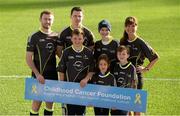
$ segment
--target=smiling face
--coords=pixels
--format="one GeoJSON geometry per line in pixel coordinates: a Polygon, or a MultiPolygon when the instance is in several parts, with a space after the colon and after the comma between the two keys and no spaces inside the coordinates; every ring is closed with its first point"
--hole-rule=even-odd
{"type": "Polygon", "coordinates": [[[71,40],[74,46],[77,47],[81,47],[83,45],[84,39],[82,34],[78,34],[77,36],[77,34],[73,34],[71,40]]]}
{"type": "Polygon", "coordinates": [[[106,38],[110,35],[110,31],[107,29],[109,28],[103,27],[99,30],[101,31],[99,32],[102,38],[106,38]]]}
{"type": "Polygon", "coordinates": [[[125,30],[128,35],[129,36],[136,35],[137,27],[138,22],[136,18],[131,16],[129,17],[127,17],[125,21],[125,30]]]}
{"type": "Polygon", "coordinates": [[[41,18],[40,17],[41,27],[45,29],[50,29],[52,25],[54,20],[54,16],[51,14],[43,14],[41,18]]]}
{"type": "Polygon", "coordinates": [[[126,51],[128,50],[122,50],[120,53],[118,50],[117,55],[117,57],[120,62],[122,63],[126,63],[129,56],[128,52],[126,51]]]}
{"type": "Polygon", "coordinates": [[[133,24],[130,24],[126,26],[125,29],[125,30],[128,35],[135,35],[137,30],[137,25],[133,24]]]}

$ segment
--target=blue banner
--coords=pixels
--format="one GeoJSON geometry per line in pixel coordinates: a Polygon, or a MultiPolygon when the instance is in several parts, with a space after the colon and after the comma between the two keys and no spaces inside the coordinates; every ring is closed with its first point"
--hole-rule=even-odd
{"type": "Polygon", "coordinates": [[[59,102],[67,104],[75,104],[79,105],[92,106],[108,108],[114,108],[129,111],[146,112],[147,92],[142,90],[137,90],[129,88],[124,88],[105,86],[99,85],[89,84],[83,88],[81,88],[79,83],[67,82],[59,81],[47,80],[46,79],[45,84],[40,84],[36,79],[30,78],[26,78],[25,87],[25,99],[35,100],[51,102],[59,102]]]}

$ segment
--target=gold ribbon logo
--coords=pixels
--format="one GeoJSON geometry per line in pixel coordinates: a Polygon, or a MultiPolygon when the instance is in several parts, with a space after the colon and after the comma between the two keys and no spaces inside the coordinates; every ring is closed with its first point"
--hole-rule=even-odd
{"type": "Polygon", "coordinates": [[[138,104],[136,103],[141,104],[141,95],[138,93],[137,92],[135,102],[133,103],[138,104]]]}
{"type": "Polygon", "coordinates": [[[37,93],[37,89],[36,85],[32,85],[32,93],[38,94],[37,93]]]}

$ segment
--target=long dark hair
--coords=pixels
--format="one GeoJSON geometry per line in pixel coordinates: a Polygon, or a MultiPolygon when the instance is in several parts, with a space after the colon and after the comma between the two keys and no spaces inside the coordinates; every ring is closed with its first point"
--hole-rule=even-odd
{"type": "MultiPolygon", "coordinates": [[[[135,18],[137,17],[130,16],[126,18],[124,25],[126,27],[129,25],[133,24],[137,25],[138,23],[137,19],[135,18]]],[[[126,40],[128,39],[128,35],[126,31],[124,30],[123,36],[120,40],[120,45],[124,45],[126,40]]]]}

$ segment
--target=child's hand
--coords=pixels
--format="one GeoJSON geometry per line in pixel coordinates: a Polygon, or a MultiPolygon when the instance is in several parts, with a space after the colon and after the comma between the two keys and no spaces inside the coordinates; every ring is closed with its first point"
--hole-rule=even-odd
{"type": "Polygon", "coordinates": [[[80,85],[82,88],[86,86],[88,81],[89,80],[85,78],[80,81],[80,85]]]}
{"type": "Polygon", "coordinates": [[[116,108],[114,107],[111,108],[112,110],[116,110],[116,108]]]}

